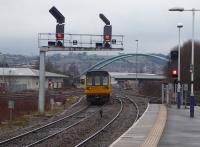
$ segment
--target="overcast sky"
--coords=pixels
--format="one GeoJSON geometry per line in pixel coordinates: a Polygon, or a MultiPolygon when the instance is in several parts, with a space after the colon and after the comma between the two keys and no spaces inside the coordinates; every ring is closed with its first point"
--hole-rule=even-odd
{"type": "MultiPolygon", "coordinates": [[[[177,45],[178,39],[178,30],[176,26],[179,22],[183,23],[184,27],[182,30],[181,41],[185,41],[191,38],[191,32],[192,12],[169,12],[168,9],[177,6],[184,7],[185,9],[200,8],[200,0],[1,0],[0,11],[0,52],[5,53],[15,54],[38,55],[39,51],[37,45],[37,34],[43,32],[55,32],[56,21],[49,12],[49,9],[54,5],[65,17],[65,33],[77,33],[98,34],[102,34],[103,26],[103,22],[98,18],[99,13],[104,13],[106,17],[110,20],[113,27],[113,34],[121,34],[125,35],[125,48],[124,52],[135,52],[136,46],[135,40],[139,39],[139,52],[144,53],[161,53],[168,54],[169,50],[174,46],[177,45]]],[[[196,26],[195,39],[200,41],[200,12],[197,12],[195,24],[196,26]]]]}

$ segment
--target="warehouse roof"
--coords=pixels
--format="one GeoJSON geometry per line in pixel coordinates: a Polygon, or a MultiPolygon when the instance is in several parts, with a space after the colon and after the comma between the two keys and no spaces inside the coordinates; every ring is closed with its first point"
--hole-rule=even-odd
{"type": "MultiPolygon", "coordinates": [[[[0,76],[23,76],[38,77],[39,75],[39,70],[32,69],[28,68],[2,68],[1,66],[0,71],[0,76]]],[[[48,72],[46,72],[46,77],[63,77],[67,78],[69,76],[54,73],[48,72]]]]}

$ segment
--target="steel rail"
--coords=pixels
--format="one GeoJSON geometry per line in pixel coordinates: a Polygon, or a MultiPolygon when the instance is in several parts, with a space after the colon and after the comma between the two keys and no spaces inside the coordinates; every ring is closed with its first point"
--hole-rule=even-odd
{"type": "Polygon", "coordinates": [[[79,147],[84,144],[91,140],[93,138],[100,133],[108,126],[116,120],[119,116],[123,109],[123,104],[121,99],[116,99],[120,101],[121,106],[119,111],[115,117],[103,127],[92,135],[86,139],[81,142],[77,145],[74,147],[79,147]]]}
{"type": "Polygon", "coordinates": [[[157,99],[161,100],[161,98],[157,97],[149,96],[138,94],[131,94],[131,96],[135,96],[145,98],[147,98],[148,102],[149,100],[150,99],[157,99]]]}
{"type": "Polygon", "coordinates": [[[70,115],[66,116],[62,118],[52,122],[45,125],[32,130],[26,132],[21,134],[8,139],[0,142],[0,145],[2,145],[12,141],[16,139],[20,139],[18,138],[23,137],[26,135],[30,134],[34,132],[45,128],[49,126],[57,123],[63,120],[71,117],[79,113],[89,107],[87,106],[82,109],[75,112],[70,115]]]}
{"type": "Polygon", "coordinates": [[[89,117],[86,117],[77,122],[59,131],[46,137],[39,140],[33,143],[26,146],[24,147],[30,147],[43,142],[56,135],[63,132],[64,131],[69,129],[75,126],[81,122],[87,119],[89,117]]]}
{"type": "Polygon", "coordinates": [[[70,109],[74,107],[80,103],[83,99],[84,98],[86,97],[84,96],[82,96],[77,102],[71,105],[68,109],[70,109]]]}
{"type": "MultiPolygon", "coordinates": [[[[58,134],[62,133],[62,132],[67,130],[77,125],[83,121],[89,118],[91,116],[87,116],[89,117],[86,117],[75,123],[57,132],[48,136],[46,136],[46,137],[39,140],[35,142],[25,146],[23,147],[30,147],[36,145],[45,141],[57,135],[58,134]]],[[[99,109],[96,111],[95,111],[96,113],[99,109]]]]}
{"type": "Polygon", "coordinates": [[[132,99],[130,99],[127,95],[126,98],[132,102],[135,106],[137,111],[136,117],[133,124],[138,120],[140,111],[139,112],[139,108],[136,102],[132,99]]]}
{"type": "Polygon", "coordinates": [[[146,98],[147,98],[148,103],[152,102],[150,101],[153,100],[160,100],[161,102],[161,98],[157,97],[148,96],[142,95],[133,95],[136,96],[146,98]]]}

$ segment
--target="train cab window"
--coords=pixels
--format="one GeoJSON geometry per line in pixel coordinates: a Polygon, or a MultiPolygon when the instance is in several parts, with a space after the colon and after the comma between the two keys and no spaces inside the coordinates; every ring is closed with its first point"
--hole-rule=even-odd
{"type": "Polygon", "coordinates": [[[100,81],[100,76],[95,76],[94,78],[95,82],[95,86],[96,84],[97,86],[101,84],[100,82],[101,80],[100,81]]]}
{"type": "Polygon", "coordinates": [[[90,76],[91,77],[87,77],[87,85],[91,86],[92,84],[92,77],[90,76]]]}
{"type": "Polygon", "coordinates": [[[108,85],[108,77],[107,76],[103,76],[103,85],[108,85]]]}

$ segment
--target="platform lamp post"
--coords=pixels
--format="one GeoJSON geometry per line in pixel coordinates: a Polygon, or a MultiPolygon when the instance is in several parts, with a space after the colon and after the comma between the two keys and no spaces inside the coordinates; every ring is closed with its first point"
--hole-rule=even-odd
{"type": "Polygon", "coordinates": [[[136,83],[138,79],[137,78],[138,66],[138,62],[137,59],[138,61],[137,55],[138,57],[138,41],[140,40],[135,40],[136,42],[136,83]]]}
{"type": "Polygon", "coordinates": [[[177,95],[177,101],[178,99],[177,105],[178,109],[180,109],[181,103],[181,97],[180,90],[181,86],[180,81],[180,31],[183,26],[180,22],[177,26],[178,30],[178,80],[177,95]]]}
{"type": "Polygon", "coordinates": [[[194,117],[194,106],[195,102],[194,93],[194,30],[195,26],[194,28],[195,16],[195,11],[200,11],[200,9],[196,9],[194,8],[190,9],[186,9],[178,7],[173,8],[169,9],[169,11],[176,11],[180,12],[187,11],[191,11],[192,13],[192,45],[191,62],[190,66],[191,80],[191,86],[190,101],[190,117],[194,117]]]}

